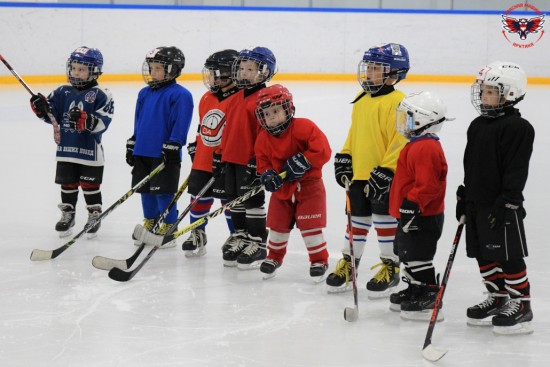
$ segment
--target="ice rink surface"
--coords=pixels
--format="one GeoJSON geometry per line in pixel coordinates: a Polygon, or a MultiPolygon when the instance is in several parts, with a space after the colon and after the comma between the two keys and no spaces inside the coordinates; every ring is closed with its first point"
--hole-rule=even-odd
{"type": "MultiPolygon", "coordinates": [[[[55,260],[34,263],[28,259],[34,248],[52,250],[69,240],[59,239],[53,228],[60,215],[57,205],[60,199],[59,187],[54,184],[55,150],[51,127],[35,118],[29,107],[27,92],[19,84],[0,87],[0,156],[2,173],[0,183],[0,233],[0,366],[70,366],[117,367],[226,366],[300,367],[311,366],[430,366],[420,355],[428,323],[401,320],[397,313],[389,311],[389,300],[368,300],[365,285],[375,270],[368,269],[379,262],[376,235],[371,232],[359,272],[359,320],[350,324],[343,319],[343,308],[353,306],[352,293],[327,294],[325,283],[313,284],[309,278],[307,252],[297,231],[292,234],[284,264],[275,278],[263,281],[259,271],[244,271],[223,267],[220,247],[228,235],[223,217],[214,218],[208,226],[207,256],[187,260],[181,250],[181,238],[176,248],[157,251],[136,277],[127,283],[118,283],[90,264],[96,254],[125,260],[136,250],[129,235],[142,218],[139,195],[131,197],[104,220],[97,239],[81,239],[55,260]]],[[[527,261],[532,293],[533,335],[510,337],[493,335],[491,328],[474,328],[466,326],[466,308],[486,298],[475,261],[466,257],[462,239],[443,303],[445,321],[435,326],[433,345],[450,350],[437,366],[482,366],[514,367],[547,366],[550,360],[550,248],[548,230],[550,127],[546,107],[550,94],[549,87],[529,86],[525,100],[519,104],[521,112],[535,126],[536,138],[525,195],[527,237],[530,253],[527,261]]],[[[449,165],[445,228],[434,264],[437,271],[443,273],[457,225],[454,215],[455,189],[462,181],[462,156],[466,140],[466,129],[476,113],[470,102],[470,86],[466,84],[417,84],[404,82],[398,87],[405,92],[428,90],[438,92],[447,103],[450,116],[457,120],[445,123],[440,135],[449,165]]],[[[288,83],[284,83],[295,96],[296,115],[314,120],[328,136],[334,153],[342,147],[350,122],[351,102],[360,89],[357,83],[288,83]]],[[[126,139],[132,135],[135,100],[144,83],[104,84],[115,96],[115,117],[103,140],[107,159],[102,189],[105,209],[130,189],[130,169],[124,160],[126,139]]],[[[333,166],[331,161],[324,168],[329,216],[325,234],[331,256],[329,270],[333,270],[340,255],[345,229],[344,192],[333,179],[333,166]]],[[[184,77],[179,81],[192,91],[196,105],[205,90],[201,82],[186,82],[184,77]]],[[[75,234],[82,228],[87,218],[84,201],[80,193],[75,234]]],[[[57,85],[32,85],[36,92],[49,93],[57,85]]],[[[190,170],[190,160],[185,154],[181,178],[190,170]]],[[[198,119],[196,110],[189,138],[193,141],[198,119]]],[[[178,205],[183,209],[189,201],[186,193],[178,205]]]]}

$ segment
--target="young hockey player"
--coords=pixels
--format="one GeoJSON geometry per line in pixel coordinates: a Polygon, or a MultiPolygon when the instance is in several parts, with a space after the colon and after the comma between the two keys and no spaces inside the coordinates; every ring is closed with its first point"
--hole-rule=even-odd
{"type": "MultiPolygon", "coordinates": [[[[99,86],[97,80],[102,73],[103,57],[99,49],[82,46],[71,53],[66,64],[66,72],[70,85],[64,85],[57,88],[46,98],[41,94],[31,97],[31,107],[36,116],[49,123],[48,113],[51,112],[60,125],[61,131],[61,140],[57,148],[57,164],[55,182],[61,185],[61,202],[58,206],[62,213],[61,219],[57,222],[55,229],[61,237],[69,236],[75,223],[75,210],[80,186],[83,192],[88,214],[87,226],[97,219],[102,211],[102,197],[100,189],[104,168],[104,154],[101,140],[111,121],[114,110],[114,103],[110,91],[99,86]]],[[[88,238],[95,237],[100,226],[99,222],[86,233],[88,238]]]]}
{"type": "Polygon", "coordinates": [[[272,192],[268,210],[267,225],[270,229],[267,259],[261,264],[260,271],[265,274],[264,278],[272,277],[283,262],[290,234],[295,222],[302,235],[309,255],[310,264],[310,276],[317,281],[322,280],[328,266],[328,254],[322,230],[326,225],[326,193],[322,178],[322,166],[330,159],[331,151],[328,140],[321,130],[310,119],[293,117],[295,110],[292,94],[283,86],[277,84],[260,90],[256,102],[256,116],[263,129],[258,136],[255,145],[258,172],[262,172],[260,180],[267,190],[272,192]],[[282,172],[287,172],[284,180],[278,175],[282,172]]]}
{"type": "Polygon", "coordinates": [[[483,282],[489,293],[488,299],[467,309],[468,325],[493,325],[493,332],[500,334],[523,334],[533,332],[529,324],[533,317],[530,302],[530,285],[527,275],[527,267],[524,259],[528,254],[523,220],[526,214],[523,204],[523,190],[527,181],[529,163],[532,152],[535,132],[531,124],[523,118],[514,106],[525,97],[527,78],[522,68],[513,62],[493,62],[480,71],[471,91],[472,103],[480,115],[472,121],[467,132],[467,143],[464,155],[464,184],[457,189],[457,219],[466,214],[466,250],[468,256],[477,260],[483,282]]]}
{"type": "MultiPolygon", "coordinates": [[[[220,147],[222,134],[226,122],[225,112],[229,98],[239,90],[230,78],[232,65],[238,55],[237,51],[228,49],[216,52],[208,57],[203,67],[203,82],[209,90],[202,97],[198,107],[200,120],[197,132],[197,137],[195,142],[188,144],[187,149],[193,163],[189,181],[188,191],[191,195],[191,202],[212,177],[212,167],[213,153],[220,147]]],[[[192,207],[190,214],[190,219],[192,223],[207,215],[214,201],[213,197],[221,199],[221,205],[226,204],[223,176],[217,177],[213,187],[207,191],[203,197],[192,207]]],[[[207,240],[205,229],[206,223],[191,231],[191,235],[182,245],[182,250],[186,252],[187,257],[204,255],[206,251],[205,247],[207,240]]],[[[229,209],[225,214],[230,232],[234,232],[229,209]]]]}
{"type": "MultiPolygon", "coordinates": [[[[256,100],[256,95],[276,73],[276,59],[272,52],[264,47],[256,47],[251,50],[247,49],[241,51],[233,66],[232,77],[238,87],[243,89],[233,96],[229,107],[226,112],[227,123],[222,136],[222,145],[221,154],[214,153],[213,174],[217,176],[224,172],[225,178],[225,188],[227,200],[232,200],[248,191],[254,186],[259,184],[259,176],[256,170],[256,160],[254,154],[254,146],[257,136],[261,129],[255,118],[256,100]]],[[[235,234],[225,248],[223,253],[224,265],[230,267],[238,266],[239,269],[253,269],[267,256],[266,245],[266,224],[265,195],[263,191],[242,204],[231,209],[231,214],[235,230],[235,234]]]]}
{"type": "MultiPolygon", "coordinates": [[[[168,206],[178,188],[181,164],[181,147],[185,144],[193,113],[193,101],[191,93],[184,87],[176,83],[176,78],[180,75],[185,63],[185,57],[181,50],[175,47],[158,47],[147,53],[143,65],[142,72],[144,80],[148,85],[139,92],[135,111],[134,134],[127,142],[126,162],[132,167],[132,185],[136,184],[144,178],[156,167],[164,161],[165,167],[162,171],[150,180],[149,184],[140,189],[145,228],[150,231],[155,223],[156,218],[160,216],[168,206]]],[[[177,219],[177,210],[174,204],[160,229],[160,234],[166,233],[177,219]]],[[[175,247],[175,240],[162,247],[175,247]]],[[[137,240],[136,245],[140,244],[137,240]]]]}
{"type": "MultiPolygon", "coordinates": [[[[408,95],[400,104],[397,110],[397,130],[409,141],[400,153],[390,192],[390,214],[399,220],[394,246],[394,250],[402,263],[403,280],[408,284],[408,288],[390,295],[390,310],[401,311],[401,317],[414,320],[428,320],[432,313],[439,287],[435,274],[433,263],[438,241],[442,232],[444,220],[444,201],[446,189],[447,164],[444,153],[437,135],[446,119],[446,107],[443,101],[430,91],[408,95]]],[[[441,311],[438,315],[439,320],[444,319],[441,311]]]]}
{"type": "MultiPolygon", "coordinates": [[[[357,266],[365,248],[367,235],[373,224],[377,233],[381,262],[371,268],[380,267],[380,269],[366,285],[370,298],[388,297],[391,289],[399,283],[399,260],[393,249],[393,244],[397,226],[397,220],[388,214],[388,196],[399,153],[407,141],[395,128],[395,114],[397,106],[405,96],[402,92],[395,89],[394,85],[405,78],[409,69],[409,57],[406,48],[399,44],[390,43],[373,47],[366,51],[358,67],[358,80],[364,91],[353,100],[352,120],[347,139],[340,153],[336,154],[334,163],[336,180],[343,188],[346,181],[351,181],[350,192],[354,254],[357,266]]],[[[335,271],[328,276],[326,281],[329,293],[338,292],[351,289],[349,282],[351,278],[351,258],[349,254],[349,239],[345,239],[343,258],[337,263],[335,271]]]]}

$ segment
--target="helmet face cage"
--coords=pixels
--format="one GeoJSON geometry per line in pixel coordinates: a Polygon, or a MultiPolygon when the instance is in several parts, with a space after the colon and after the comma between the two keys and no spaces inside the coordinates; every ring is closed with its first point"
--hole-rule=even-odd
{"type": "Polygon", "coordinates": [[[385,85],[386,81],[389,77],[390,69],[390,65],[386,63],[379,62],[367,61],[362,60],[358,66],[358,80],[364,91],[370,94],[375,94],[385,85]]]}
{"type": "Polygon", "coordinates": [[[84,87],[88,84],[97,79],[102,74],[103,58],[101,52],[97,49],[83,46],[72,52],[66,63],[66,74],[70,83],[73,87],[80,88],[84,87]],[[74,76],[73,65],[78,64],[85,66],[88,70],[88,77],[84,79],[74,76]]]}
{"type": "Polygon", "coordinates": [[[145,82],[152,88],[158,88],[168,84],[180,76],[182,70],[185,64],[185,58],[182,52],[177,47],[159,47],[147,53],[145,60],[142,66],[142,75],[145,82]],[[164,73],[163,79],[153,78],[152,73],[152,64],[158,64],[162,66],[164,73]]]}
{"type": "Polygon", "coordinates": [[[396,112],[396,129],[405,137],[409,139],[428,134],[436,134],[441,130],[442,124],[446,119],[446,107],[441,99],[429,92],[422,92],[409,95],[398,105],[396,112]]]}
{"type": "Polygon", "coordinates": [[[214,93],[228,86],[233,82],[231,78],[232,72],[232,66],[239,54],[236,50],[227,49],[227,50],[218,51],[207,58],[202,71],[203,82],[207,89],[214,93]]]}
{"type": "Polygon", "coordinates": [[[394,84],[406,78],[407,73],[409,69],[409,58],[407,49],[403,45],[392,43],[388,43],[373,47],[367,50],[364,54],[361,62],[359,62],[357,75],[358,81],[366,93],[372,94],[376,93],[385,85],[387,80],[390,78],[395,80],[394,84]]]}
{"type": "Polygon", "coordinates": [[[252,50],[242,50],[232,66],[232,78],[237,87],[248,89],[269,81],[276,73],[276,61],[272,52],[268,49],[264,47],[257,47],[252,50]]]}
{"type": "Polygon", "coordinates": [[[258,121],[262,127],[272,135],[276,136],[280,135],[286,131],[292,121],[295,111],[292,94],[283,86],[277,84],[261,90],[256,101],[256,108],[255,113],[258,121]],[[285,117],[278,124],[274,125],[272,121],[278,117],[281,112],[283,112],[285,117]]]}

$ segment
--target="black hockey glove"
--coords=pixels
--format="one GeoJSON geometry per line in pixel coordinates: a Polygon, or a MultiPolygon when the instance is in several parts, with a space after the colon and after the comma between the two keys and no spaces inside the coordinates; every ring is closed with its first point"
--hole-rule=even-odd
{"type": "Polygon", "coordinates": [[[274,192],[278,190],[282,187],[283,183],[283,181],[282,177],[277,174],[276,171],[272,170],[268,170],[261,175],[260,182],[264,185],[266,190],[270,192],[274,192]]]}
{"type": "Polygon", "coordinates": [[[335,156],[334,161],[335,175],[337,183],[342,187],[345,187],[345,182],[348,181],[351,183],[353,176],[352,159],[351,155],[347,154],[337,153],[335,156]]]}
{"type": "Polygon", "coordinates": [[[225,162],[222,162],[222,155],[220,150],[218,150],[213,153],[212,172],[213,175],[216,179],[224,174],[225,168],[225,162]]]}
{"type": "Polygon", "coordinates": [[[179,165],[181,162],[181,149],[182,145],[177,142],[170,141],[163,144],[162,149],[162,155],[164,162],[166,166],[173,165],[179,165]]]}
{"type": "Polygon", "coordinates": [[[40,93],[33,95],[30,99],[30,105],[32,110],[37,117],[41,119],[45,119],[47,117],[48,113],[51,113],[51,109],[49,105],[48,101],[46,97],[40,93]]]}
{"type": "Polygon", "coordinates": [[[400,224],[403,232],[407,233],[410,231],[417,231],[421,230],[418,217],[419,217],[421,213],[418,205],[416,202],[410,201],[405,198],[399,210],[400,216],[400,224]]]}
{"type": "Polygon", "coordinates": [[[308,170],[312,167],[310,163],[304,155],[300,151],[286,161],[282,170],[286,172],[286,181],[293,181],[301,179],[308,170]]]}
{"type": "Polygon", "coordinates": [[[525,216],[525,212],[521,206],[521,203],[516,202],[511,200],[507,200],[502,197],[497,198],[493,207],[488,217],[489,225],[491,229],[497,229],[502,228],[506,223],[507,212],[509,216],[510,215],[514,214],[521,209],[520,215],[522,220],[525,216]]]}
{"type": "Polygon", "coordinates": [[[196,153],[197,141],[190,143],[187,146],[187,150],[192,162],[194,161],[195,153],[196,153]]]}
{"type": "Polygon", "coordinates": [[[370,177],[364,190],[366,195],[369,199],[382,202],[386,202],[389,195],[390,188],[394,175],[392,171],[386,168],[380,166],[373,169],[370,177]]]}
{"type": "Polygon", "coordinates": [[[460,185],[457,189],[456,196],[457,201],[456,206],[456,220],[460,222],[461,217],[466,214],[466,200],[465,187],[464,185],[460,185]]]}
{"type": "Polygon", "coordinates": [[[69,122],[72,128],[80,132],[86,130],[90,132],[94,130],[99,123],[99,119],[93,115],[89,115],[84,111],[75,106],[69,111],[69,122]]]}
{"type": "Polygon", "coordinates": [[[258,185],[260,182],[260,176],[257,171],[256,163],[256,159],[257,158],[253,157],[248,161],[246,172],[243,178],[243,186],[250,187],[258,185]]]}
{"type": "Polygon", "coordinates": [[[135,143],[135,136],[133,136],[127,140],[126,145],[126,161],[129,166],[133,167],[135,164],[135,159],[133,154],[135,143]]]}

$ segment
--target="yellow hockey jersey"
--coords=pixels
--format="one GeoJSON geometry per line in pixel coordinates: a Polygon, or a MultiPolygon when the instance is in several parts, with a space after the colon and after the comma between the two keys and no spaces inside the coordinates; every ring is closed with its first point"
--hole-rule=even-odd
{"type": "Polygon", "coordinates": [[[408,140],[396,130],[396,108],[406,95],[402,91],[395,90],[387,94],[379,96],[373,98],[370,94],[366,94],[353,104],[352,121],[345,144],[340,153],[352,155],[353,180],[368,180],[373,168],[380,166],[390,169],[395,172],[398,157],[401,150],[408,140]]]}

